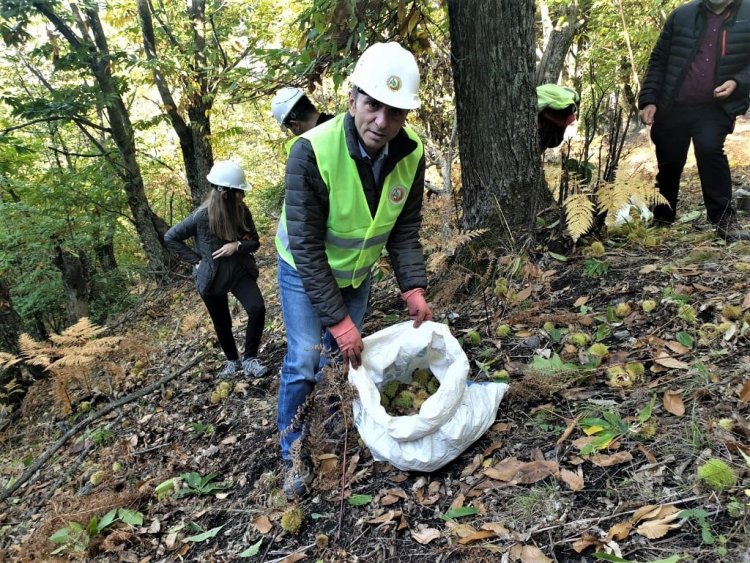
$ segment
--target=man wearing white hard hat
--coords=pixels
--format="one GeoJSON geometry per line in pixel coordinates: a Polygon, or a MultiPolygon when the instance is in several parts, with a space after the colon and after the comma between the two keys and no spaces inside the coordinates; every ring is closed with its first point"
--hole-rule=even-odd
{"type": "Polygon", "coordinates": [[[310,481],[309,471],[292,462],[292,446],[301,436],[305,421],[298,410],[312,391],[327,358],[320,352],[321,342],[335,344],[344,360],[355,368],[360,365],[363,347],[361,332],[369,298],[371,269],[386,248],[405,303],[416,327],[433,316],[424,296],[427,280],[419,233],[424,185],[424,149],[419,137],[404,124],[409,110],[419,108],[419,71],[413,55],[394,42],[369,46],[358,61],[350,80],[349,111],[303,134],[292,148],[286,168],[286,198],[275,241],[279,256],[278,279],[288,349],[282,365],[277,420],[281,436],[281,454],[288,466],[283,490],[289,499],[304,493],[310,481]]]}
{"type": "Polygon", "coordinates": [[[296,136],[300,135],[332,118],[332,115],[319,111],[304,93],[302,89],[295,87],[284,87],[278,90],[271,103],[272,114],[283,131],[290,131],[296,136]]]}

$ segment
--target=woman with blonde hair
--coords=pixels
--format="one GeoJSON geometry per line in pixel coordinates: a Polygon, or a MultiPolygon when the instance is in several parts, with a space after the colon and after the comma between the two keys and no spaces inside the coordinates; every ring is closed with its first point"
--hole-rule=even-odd
{"type": "Polygon", "coordinates": [[[266,311],[263,297],[257,285],[258,269],[253,254],[260,246],[258,234],[250,211],[243,201],[244,195],[250,188],[246,181],[244,172],[238,164],[228,161],[216,161],[207,177],[211,185],[210,193],[204,202],[187,218],[167,231],[164,238],[166,245],[182,259],[194,265],[193,273],[198,291],[207,308],[213,323],[219,343],[227,360],[218,375],[228,377],[239,371],[250,377],[262,377],[268,370],[257,357],[266,311]],[[248,314],[243,357],[241,361],[233,335],[228,299],[228,292],[233,293],[248,314]],[[189,247],[184,240],[194,238],[194,248],[189,247]]]}

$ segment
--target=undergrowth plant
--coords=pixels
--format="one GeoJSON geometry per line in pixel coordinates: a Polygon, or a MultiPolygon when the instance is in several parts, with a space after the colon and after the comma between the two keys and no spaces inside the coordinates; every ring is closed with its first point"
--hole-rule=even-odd
{"type": "Polygon", "coordinates": [[[143,515],[139,512],[124,508],[118,508],[110,511],[100,518],[93,516],[85,527],[76,521],[72,521],[66,526],[57,530],[49,539],[58,546],[50,555],[56,555],[64,552],[81,553],[86,551],[92,538],[114,524],[119,521],[132,526],[139,526],[143,524],[143,515]]]}
{"type": "Polygon", "coordinates": [[[37,341],[24,332],[19,338],[20,357],[14,357],[6,354],[0,359],[3,363],[0,368],[22,361],[28,364],[41,367],[52,375],[55,402],[61,415],[65,416],[72,412],[77,399],[92,395],[95,386],[103,375],[119,374],[122,370],[117,364],[109,359],[117,350],[123,338],[118,336],[104,337],[100,336],[106,329],[91,322],[87,317],[83,317],[76,323],[58,334],[52,334],[47,343],[37,341]]]}

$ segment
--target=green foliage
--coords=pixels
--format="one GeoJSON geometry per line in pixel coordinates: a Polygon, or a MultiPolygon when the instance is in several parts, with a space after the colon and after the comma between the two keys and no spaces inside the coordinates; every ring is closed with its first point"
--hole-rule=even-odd
{"type": "Polygon", "coordinates": [[[692,519],[697,521],[701,529],[701,536],[703,543],[710,545],[714,544],[715,540],[711,532],[708,522],[708,513],[702,509],[687,509],[689,510],[684,510],[679,513],[679,517],[685,520],[692,519]]]}
{"type": "Polygon", "coordinates": [[[359,494],[355,494],[348,497],[347,501],[350,505],[355,506],[363,506],[371,503],[373,499],[373,495],[359,494]]]}
{"type": "Polygon", "coordinates": [[[610,444],[618,438],[630,432],[630,425],[623,420],[618,414],[610,411],[605,411],[602,418],[584,418],[578,423],[588,434],[596,436],[594,440],[588,445],[581,449],[581,455],[590,455],[597,451],[607,448],[610,444]]]}
{"type": "Polygon", "coordinates": [[[479,513],[479,509],[469,506],[465,506],[467,507],[462,507],[451,509],[446,512],[440,516],[444,521],[454,520],[458,518],[475,515],[479,513]]]}
{"type": "Polygon", "coordinates": [[[600,260],[596,258],[589,258],[584,261],[584,275],[593,278],[597,278],[604,274],[608,271],[609,265],[605,260],[600,260]]]}
{"type": "Polygon", "coordinates": [[[65,552],[81,553],[86,551],[92,538],[118,521],[133,526],[139,526],[143,524],[143,516],[139,512],[123,508],[118,508],[110,511],[100,518],[93,516],[89,521],[86,527],[75,521],[69,522],[67,526],[56,531],[49,539],[60,547],[50,553],[54,555],[65,552]]]}
{"type": "Polygon", "coordinates": [[[195,535],[189,536],[184,539],[185,542],[198,543],[205,541],[216,536],[218,533],[224,526],[222,525],[203,532],[195,535]]]}
{"type": "Polygon", "coordinates": [[[531,369],[545,375],[550,376],[562,372],[579,370],[579,366],[569,363],[563,361],[557,353],[554,353],[549,359],[536,355],[533,358],[531,365],[531,369]]]}
{"type": "Polygon", "coordinates": [[[224,490],[231,487],[230,483],[220,482],[211,482],[219,475],[215,473],[210,473],[204,477],[196,472],[190,472],[179,475],[186,486],[175,491],[174,498],[181,498],[191,496],[211,495],[218,491],[224,490]]]}

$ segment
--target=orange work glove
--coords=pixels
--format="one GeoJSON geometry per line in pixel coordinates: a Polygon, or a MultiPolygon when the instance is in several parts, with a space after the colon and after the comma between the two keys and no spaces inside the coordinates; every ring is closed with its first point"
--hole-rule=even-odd
{"type": "Polygon", "coordinates": [[[361,354],[364,347],[360,333],[350,316],[348,314],[343,320],[328,329],[335,339],[339,347],[340,352],[345,360],[349,361],[356,370],[361,364],[361,354]]]}
{"type": "Polygon", "coordinates": [[[424,288],[416,288],[403,293],[402,296],[407,305],[409,316],[414,322],[413,327],[418,328],[423,322],[432,320],[433,316],[430,308],[424,298],[424,288]]]}

